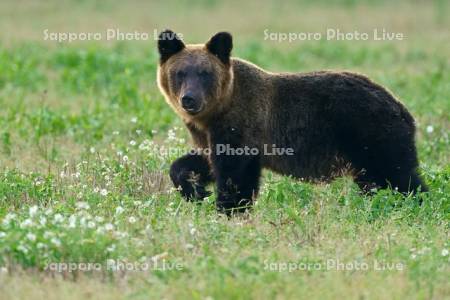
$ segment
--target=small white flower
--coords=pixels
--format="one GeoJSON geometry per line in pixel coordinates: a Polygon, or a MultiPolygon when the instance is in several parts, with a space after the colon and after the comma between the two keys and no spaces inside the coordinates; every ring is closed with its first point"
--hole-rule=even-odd
{"type": "Polygon", "coordinates": [[[29,239],[31,241],[35,241],[36,239],[36,235],[32,233],[28,233],[26,236],[28,240],[29,239]]]}
{"type": "Polygon", "coordinates": [[[25,219],[20,225],[21,229],[22,228],[30,227],[32,224],[32,220],[30,219],[25,219]]]}
{"type": "Polygon", "coordinates": [[[128,156],[124,155],[122,159],[123,159],[124,162],[127,162],[129,160],[128,156]]]}
{"type": "Polygon", "coordinates": [[[197,231],[196,228],[192,227],[190,230],[190,234],[192,235],[195,235],[197,231]]]}
{"type": "Polygon", "coordinates": [[[111,252],[113,252],[116,248],[115,244],[113,244],[109,247],[107,247],[106,251],[111,252]]]}
{"type": "Polygon", "coordinates": [[[432,125],[428,125],[426,128],[426,132],[430,134],[434,131],[434,127],[432,125]]]}
{"type": "Polygon", "coordinates": [[[104,225],[105,229],[105,230],[110,231],[114,229],[114,225],[110,223],[108,223],[104,225]]]}
{"type": "Polygon", "coordinates": [[[130,119],[131,123],[137,123],[137,117],[133,117],[132,119],[131,117],[131,121],[130,119]]]}
{"type": "Polygon", "coordinates": [[[61,214],[57,213],[56,215],[55,213],[54,219],[54,223],[59,223],[63,221],[64,219],[64,218],[61,214]]]}
{"type": "Polygon", "coordinates": [[[132,146],[134,146],[138,143],[134,140],[132,140],[128,143],[132,146]]]}
{"type": "Polygon", "coordinates": [[[46,231],[46,233],[45,231],[43,236],[46,240],[47,239],[53,236],[54,234],[54,233],[50,231],[46,231]]]}
{"type": "Polygon", "coordinates": [[[113,131],[113,135],[119,135],[119,131],[113,131]]]}
{"type": "Polygon", "coordinates": [[[176,139],[176,135],[174,130],[173,129],[169,129],[168,132],[168,140],[172,140],[176,139]]]}
{"type": "Polygon", "coordinates": [[[96,152],[94,151],[96,151],[94,147],[91,147],[90,149],[90,153],[92,153],[92,154],[96,152]]]}
{"type": "Polygon", "coordinates": [[[31,217],[35,216],[38,210],[38,206],[35,205],[29,208],[29,214],[31,217]]]}
{"type": "Polygon", "coordinates": [[[6,236],[6,233],[4,232],[0,232],[0,238],[2,238],[6,236]]]}
{"type": "Polygon", "coordinates": [[[47,248],[47,245],[43,243],[39,242],[39,244],[38,242],[36,246],[38,249],[42,249],[47,248]]]}
{"type": "Polygon", "coordinates": [[[16,218],[16,214],[12,213],[8,213],[3,220],[3,222],[2,222],[4,226],[9,226],[9,225],[11,221],[12,220],[16,218]]]}
{"type": "Polygon", "coordinates": [[[445,257],[446,256],[448,256],[449,252],[449,250],[448,249],[444,249],[441,251],[441,255],[445,257]]]}
{"type": "Polygon", "coordinates": [[[76,217],[75,215],[71,215],[69,218],[69,228],[75,228],[76,226],[76,217]]]}
{"type": "Polygon", "coordinates": [[[39,220],[39,222],[41,226],[45,226],[47,221],[47,220],[45,216],[41,216],[39,220]]]}
{"type": "Polygon", "coordinates": [[[87,227],[93,229],[91,228],[95,228],[95,222],[91,221],[90,220],[87,224],[87,227]]]}
{"type": "Polygon", "coordinates": [[[195,248],[194,247],[194,245],[193,245],[189,243],[185,245],[185,248],[190,250],[191,249],[195,248]]]}
{"type": "Polygon", "coordinates": [[[97,216],[93,219],[97,222],[103,222],[104,220],[104,218],[100,216],[97,216]]]}
{"type": "Polygon", "coordinates": [[[100,193],[102,196],[107,196],[108,192],[106,189],[102,189],[101,188],[100,193]]]}
{"type": "Polygon", "coordinates": [[[28,254],[28,248],[21,244],[21,245],[18,246],[17,249],[18,250],[24,253],[24,254],[28,254]]]}
{"type": "Polygon", "coordinates": [[[118,231],[114,232],[114,234],[117,238],[122,239],[128,237],[128,233],[126,232],[125,232],[118,231]]]}
{"type": "Polygon", "coordinates": [[[115,210],[115,214],[118,215],[122,213],[123,211],[124,213],[124,208],[120,206],[118,206],[115,210]]]}
{"type": "Polygon", "coordinates": [[[58,247],[61,246],[61,242],[57,237],[56,239],[55,237],[51,239],[51,243],[52,243],[56,246],[58,247]]]}
{"type": "Polygon", "coordinates": [[[132,216],[130,216],[128,220],[130,224],[131,223],[132,224],[136,222],[136,218],[132,216]]]}
{"type": "Polygon", "coordinates": [[[87,202],[82,202],[84,201],[76,203],[76,207],[79,209],[89,209],[90,206],[89,205],[87,202]]]}

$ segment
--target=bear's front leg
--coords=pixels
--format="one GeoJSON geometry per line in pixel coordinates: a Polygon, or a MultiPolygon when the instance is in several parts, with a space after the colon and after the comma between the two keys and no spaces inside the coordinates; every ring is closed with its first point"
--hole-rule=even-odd
{"type": "Polygon", "coordinates": [[[196,200],[201,200],[212,193],[204,188],[206,185],[213,180],[210,167],[206,157],[200,154],[190,153],[179,158],[171,165],[170,174],[171,179],[176,188],[179,188],[181,195],[189,201],[196,200]]]}
{"type": "Polygon", "coordinates": [[[259,154],[253,154],[249,151],[244,151],[245,147],[241,143],[241,138],[238,131],[234,128],[224,132],[216,129],[211,137],[211,146],[212,150],[211,157],[212,167],[216,182],[218,195],[216,204],[218,211],[223,212],[229,215],[235,212],[240,212],[244,211],[251,206],[253,200],[257,195],[259,187],[259,180],[261,172],[261,164],[259,154]],[[226,151],[227,147],[231,151],[226,151]]]}
{"type": "Polygon", "coordinates": [[[221,154],[217,155],[215,153],[212,157],[214,172],[216,178],[217,190],[218,195],[216,204],[218,211],[223,212],[229,215],[234,212],[242,212],[251,207],[253,200],[257,195],[259,187],[259,180],[261,169],[259,156],[250,155],[234,156],[221,154]]]}

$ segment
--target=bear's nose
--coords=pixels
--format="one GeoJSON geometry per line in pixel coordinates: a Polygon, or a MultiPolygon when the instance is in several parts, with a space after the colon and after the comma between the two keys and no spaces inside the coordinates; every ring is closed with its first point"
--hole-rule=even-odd
{"type": "Polygon", "coordinates": [[[196,106],[196,102],[194,98],[190,95],[184,95],[181,100],[182,107],[186,110],[188,111],[195,110],[196,106]]]}

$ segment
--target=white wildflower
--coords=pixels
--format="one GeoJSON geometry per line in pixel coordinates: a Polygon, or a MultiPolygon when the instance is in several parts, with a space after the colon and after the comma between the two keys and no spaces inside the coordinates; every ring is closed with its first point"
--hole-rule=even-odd
{"type": "Polygon", "coordinates": [[[47,248],[47,245],[43,243],[39,242],[40,243],[37,243],[36,247],[39,249],[43,249],[47,248]]]}
{"type": "Polygon", "coordinates": [[[118,206],[117,208],[116,206],[115,213],[117,215],[118,215],[122,213],[123,211],[124,213],[124,208],[120,206],[118,206]]]}
{"type": "Polygon", "coordinates": [[[31,241],[35,241],[36,239],[36,235],[32,233],[27,233],[26,237],[31,241]]]}
{"type": "Polygon", "coordinates": [[[32,226],[32,224],[33,224],[31,219],[26,219],[20,224],[20,228],[26,228],[32,226]]]}
{"type": "Polygon", "coordinates": [[[105,224],[104,228],[106,229],[104,230],[110,231],[114,229],[114,225],[110,223],[106,223],[108,224],[105,224]]]}
{"type": "Polygon", "coordinates": [[[39,220],[39,222],[41,226],[45,226],[47,221],[47,220],[45,216],[41,216],[39,220]]]}
{"type": "Polygon", "coordinates": [[[448,249],[444,249],[441,251],[441,255],[445,257],[446,256],[448,256],[449,252],[449,250],[448,249]]]}
{"type": "Polygon", "coordinates": [[[63,221],[64,219],[64,217],[60,214],[58,213],[54,215],[54,221],[52,222],[56,223],[59,223],[63,221]]]}
{"type": "Polygon", "coordinates": [[[75,228],[76,226],[76,217],[75,215],[71,215],[69,218],[69,225],[68,223],[69,228],[75,228]]]}
{"type": "Polygon", "coordinates": [[[432,125],[428,125],[426,128],[426,132],[430,134],[434,131],[434,127],[432,125]]]}
{"type": "Polygon", "coordinates": [[[108,192],[106,189],[102,189],[101,188],[100,193],[102,196],[107,196],[108,192]]]}
{"type": "Polygon", "coordinates": [[[168,140],[174,140],[176,139],[176,135],[174,130],[173,129],[169,129],[168,132],[168,140]]]}
{"type": "Polygon", "coordinates": [[[16,218],[16,214],[12,213],[8,213],[3,220],[3,222],[2,222],[4,226],[9,226],[9,225],[11,221],[12,220],[16,218]]]}
{"type": "Polygon", "coordinates": [[[132,224],[136,222],[136,218],[132,216],[130,216],[128,220],[130,224],[131,223],[132,224]]]}
{"type": "Polygon", "coordinates": [[[43,236],[46,240],[47,239],[51,237],[54,236],[54,233],[50,231],[46,231],[46,233],[45,231],[43,236]]]}
{"type": "Polygon", "coordinates": [[[56,246],[58,247],[61,246],[61,241],[57,238],[55,237],[51,239],[51,243],[52,243],[56,246]]]}
{"type": "Polygon", "coordinates": [[[89,205],[87,202],[82,202],[84,201],[76,203],[76,207],[79,209],[89,209],[90,206],[89,205]]]}
{"type": "Polygon", "coordinates": [[[17,247],[17,251],[18,250],[24,253],[24,254],[28,254],[28,248],[25,246],[21,244],[17,247]]]}
{"type": "Polygon", "coordinates": [[[35,216],[38,210],[38,206],[35,205],[29,208],[29,213],[30,217],[31,217],[35,216]]]}

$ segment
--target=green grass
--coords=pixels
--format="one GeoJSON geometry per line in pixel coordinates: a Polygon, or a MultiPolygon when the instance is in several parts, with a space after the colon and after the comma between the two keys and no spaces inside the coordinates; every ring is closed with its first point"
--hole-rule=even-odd
{"type": "MultiPolygon", "coordinates": [[[[275,3],[261,3],[261,17],[236,18],[237,23],[203,31],[196,20],[182,31],[190,42],[205,41],[212,32],[230,28],[236,37],[234,54],[272,71],[307,71],[321,69],[345,69],[364,73],[393,92],[408,108],[417,119],[417,141],[422,173],[430,188],[421,207],[414,195],[405,198],[393,191],[380,191],[372,197],[362,196],[349,178],[341,178],[329,184],[316,185],[265,172],[258,202],[249,214],[229,219],[216,213],[213,195],[201,204],[186,203],[172,187],[167,176],[170,163],[180,154],[164,151],[168,149],[189,150],[188,135],[181,122],[163,100],[155,84],[157,57],[154,42],[82,43],[55,45],[36,40],[40,33],[31,25],[41,19],[43,28],[62,21],[46,14],[34,15],[26,8],[12,3],[4,4],[2,23],[7,29],[18,23],[4,18],[15,7],[21,12],[17,18],[25,20],[15,40],[5,35],[0,45],[0,298],[127,298],[131,299],[166,298],[224,299],[269,298],[391,298],[444,299],[450,294],[449,276],[450,164],[449,148],[450,74],[448,20],[439,16],[448,8],[443,1],[432,4],[415,3],[422,28],[405,29],[410,38],[403,42],[305,42],[280,44],[264,41],[263,29],[303,31],[296,24],[322,29],[315,17],[329,24],[355,29],[378,25],[377,20],[397,9],[399,24],[390,19],[383,24],[399,30],[416,19],[408,13],[415,7],[407,2],[398,4],[346,1],[329,6],[300,2],[278,8],[277,14],[285,14],[284,22],[270,19],[275,3]],[[179,269],[128,271],[107,270],[110,260],[156,266],[179,266],[179,269]],[[60,272],[45,267],[50,263],[98,264],[101,270],[60,272]],[[362,11],[363,15],[352,22],[340,14],[351,11],[362,11]],[[304,18],[299,19],[290,7],[305,8],[304,18]],[[325,266],[332,261],[348,264],[346,269],[325,266]],[[358,264],[367,265],[369,270],[349,270],[358,264]],[[251,26],[241,32],[238,26],[246,22],[251,26]],[[373,263],[384,266],[385,270],[376,270],[373,263]],[[401,266],[401,270],[389,270],[393,265],[401,266]],[[292,270],[302,266],[310,266],[305,270],[292,270]]],[[[41,7],[43,12],[65,8],[68,19],[84,13],[100,21],[76,26],[96,31],[107,16],[116,16],[118,24],[131,25],[125,15],[136,14],[136,24],[154,25],[140,18],[143,4],[125,6],[114,2],[96,3],[66,1],[41,7]]],[[[180,3],[192,18],[207,11],[221,22],[232,11],[243,17],[245,12],[212,0],[192,4],[180,3]]],[[[180,23],[165,7],[155,3],[147,13],[165,20],[165,24],[180,23]]]]}

